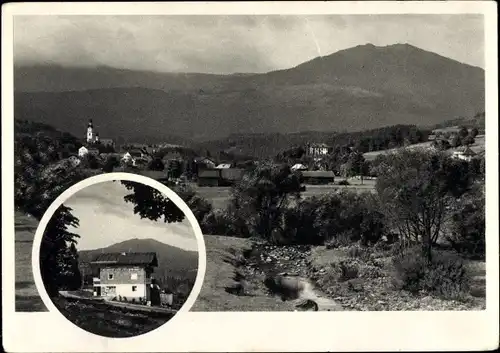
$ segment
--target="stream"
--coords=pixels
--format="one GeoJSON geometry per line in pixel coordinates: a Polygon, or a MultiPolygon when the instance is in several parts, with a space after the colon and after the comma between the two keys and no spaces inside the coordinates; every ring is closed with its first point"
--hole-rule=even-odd
{"type": "Polygon", "coordinates": [[[337,302],[329,298],[315,287],[314,283],[308,278],[309,270],[309,264],[310,248],[305,246],[275,246],[263,244],[255,244],[251,250],[245,254],[246,262],[245,267],[250,275],[257,272],[262,274],[265,278],[263,283],[270,296],[275,296],[277,300],[289,301],[293,301],[297,311],[340,311],[344,308],[337,302]]]}

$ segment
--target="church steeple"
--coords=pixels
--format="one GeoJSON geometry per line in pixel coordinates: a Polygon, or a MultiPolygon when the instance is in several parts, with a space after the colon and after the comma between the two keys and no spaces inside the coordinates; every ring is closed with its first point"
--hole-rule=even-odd
{"type": "Polygon", "coordinates": [[[90,118],[87,130],[87,143],[92,143],[94,139],[93,125],[92,120],[90,118]]]}

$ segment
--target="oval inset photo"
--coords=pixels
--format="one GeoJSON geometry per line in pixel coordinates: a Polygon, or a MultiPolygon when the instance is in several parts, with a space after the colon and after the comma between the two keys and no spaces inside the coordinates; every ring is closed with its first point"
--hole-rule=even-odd
{"type": "Polygon", "coordinates": [[[162,184],[145,177],[123,173],[111,173],[90,178],[75,185],[60,196],[51,206],[42,220],[36,235],[33,253],[33,262],[35,281],[47,307],[57,310],[67,319],[85,331],[102,336],[117,338],[132,337],[152,331],[173,318],[180,311],[188,311],[194,302],[200,290],[206,264],[203,238],[197,222],[187,205],[172,191],[162,184]]]}

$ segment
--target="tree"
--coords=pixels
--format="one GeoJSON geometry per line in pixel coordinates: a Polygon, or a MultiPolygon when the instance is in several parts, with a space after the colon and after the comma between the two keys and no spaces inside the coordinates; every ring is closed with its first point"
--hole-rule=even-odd
{"type": "Polygon", "coordinates": [[[449,140],[449,143],[452,148],[454,148],[458,147],[462,145],[462,140],[460,136],[456,134],[455,134],[451,136],[449,140]]]}
{"type": "Polygon", "coordinates": [[[373,195],[366,193],[359,193],[343,190],[338,192],[315,196],[300,200],[295,206],[287,209],[286,216],[286,236],[292,242],[301,244],[320,245],[325,243],[337,245],[345,245],[360,241],[362,245],[374,244],[386,233],[386,229],[383,214],[379,211],[378,202],[373,195]]]}
{"type": "Polygon", "coordinates": [[[85,155],[82,160],[82,164],[83,166],[94,170],[99,168],[99,158],[94,155],[90,153],[89,153],[85,155]]]}
{"type": "Polygon", "coordinates": [[[167,167],[169,179],[170,178],[176,179],[180,177],[182,173],[182,162],[176,159],[173,159],[168,161],[167,167]]]}
{"type": "Polygon", "coordinates": [[[417,243],[422,245],[423,254],[430,262],[432,255],[432,246],[436,241],[441,233],[447,214],[447,210],[453,199],[459,197],[470,188],[472,181],[467,170],[468,166],[466,162],[454,160],[442,152],[419,150],[412,151],[404,150],[388,155],[383,163],[383,168],[379,168],[379,173],[376,185],[376,189],[381,201],[386,216],[399,231],[405,246],[417,243]]]}
{"type": "Polygon", "coordinates": [[[475,127],[473,128],[472,128],[469,135],[473,138],[474,138],[479,134],[479,130],[475,127]]]}
{"type": "Polygon", "coordinates": [[[437,149],[443,151],[448,149],[452,147],[451,146],[448,140],[442,139],[438,139],[434,140],[432,145],[437,149]]]}
{"type": "Polygon", "coordinates": [[[366,167],[364,155],[358,152],[354,152],[350,154],[349,159],[347,163],[348,173],[351,175],[360,175],[361,177],[361,181],[363,184],[363,174],[366,173],[366,167]]]}
{"type": "Polygon", "coordinates": [[[112,156],[108,156],[105,162],[103,167],[103,171],[107,173],[113,172],[114,168],[119,166],[120,164],[117,157],[110,155],[112,156]]]}
{"type": "Polygon", "coordinates": [[[43,236],[40,248],[40,267],[43,282],[49,296],[53,297],[58,295],[60,289],[67,288],[74,288],[76,282],[80,284],[81,280],[78,268],[78,261],[75,244],[79,235],[68,231],[69,227],[78,227],[79,223],[78,219],[72,215],[71,208],[62,205],[56,211],[48,223],[43,236]]]}
{"type": "Polygon", "coordinates": [[[143,218],[147,218],[154,221],[157,221],[161,219],[166,223],[181,222],[185,217],[184,213],[178,208],[176,204],[159,191],[156,189],[144,184],[128,181],[120,181],[127,189],[132,191],[132,193],[125,196],[124,201],[134,204],[134,213],[139,215],[143,218]]]}
{"type": "Polygon", "coordinates": [[[68,188],[79,181],[84,179],[87,175],[79,168],[75,168],[68,160],[60,160],[58,154],[60,146],[56,140],[47,137],[34,135],[35,136],[20,136],[16,137],[14,150],[15,156],[14,176],[15,188],[15,207],[22,212],[29,214],[40,220],[48,207],[58,196],[68,188]]]}
{"type": "Polygon", "coordinates": [[[469,133],[467,127],[463,126],[462,125],[459,129],[458,134],[458,136],[462,139],[466,137],[469,133]]]}
{"type": "Polygon", "coordinates": [[[149,163],[148,168],[150,170],[159,171],[163,171],[165,168],[165,166],[163,162],[160,158],[155,158],[149,163]]]}
{"type": "Polygon", "coordinates": [[[242,218],[247,220],[251,232],[273,242],[279,242],[284,234],[283,223],[283,215],[291,199],[300,197],[301,183],[300,176],[293,173],[288,165],[279,165],[267,162],[260,165],[253,171],[245,175],[241,181],[232,190],[230,206],[240,214],[242,218]]]}
{"type": "Polygon", "coordinates": [[[450,231],[446,238],[455,250],[462,253],[466,253],[480,258],[484,258],[485,254],[486,239],[485,234],[485,197],[481,190],[476,188],[473,192],[469,192],[460,199],[458,206],[453,212],[450,223],[450,231]]]}
{"type": "Polygon", "coordinates": [[[474,139],[471,135],[467,135],[462,141],[462,145],[467,146],[472,145],[475,141],[474,139]]]}

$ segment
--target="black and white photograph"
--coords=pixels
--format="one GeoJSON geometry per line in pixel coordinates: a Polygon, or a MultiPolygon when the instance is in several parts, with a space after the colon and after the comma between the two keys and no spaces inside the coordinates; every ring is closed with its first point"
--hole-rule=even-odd
{"type": "MultiPolygon", "coordinates": [[[[364,10],[352,2],[353,13],[347,12],[349,2],[339,2],[339,14],[331,2],[323,2],[331,10],[312,10],[276,12],[279,5],[273,1],[252,13],[250,4],[228,7],[227,13],[169,10],[143,13],[72,12],[13,15],[13,96],[15,247],[15,312],[43,313],[48,311],[35,284],[32,263],[33,238],[44,213],[56,198],[73,185],[92,176],[118,172],[145,176],[167,186],[185,202],[199,223],[206,249],[206,270],[200,292],[189,313],[289,313],[300,317],[305,310],[344,315],[349,312],[485,312],[492,301],[490,269],[498,272],[498,255],[485,255],[496,248],[497,223],[486,220],[498,207],[494,186],[497,151],[489,149],[496,140],[496,101],[489,98],[497,88],[492,63],[491,23],[479,1],[476,12],[472,4],[446,11],[430,10],[404,10],[402,4],[383,2],[388,11],[364,10]]],[[[173,203],[147,186],[116,181],[97,184],[75,194],[57,211],[44,239],[66,234],[63,253],[69,263],[60,269],[49,242],[46,254],[42,242],[40,264],[46,290],[61,313],[83,329],[107,337],[132,337],[158,327],[182,306],[193,285],[197,270],[196,238],[173,203]]]]}
{"type": "Polygon", "coordinates": [[[164,195],[149,186],[134,182],[117,180],[93,184],[77,192],[56,209],[44,231],[40,247],[40,271],[45,290],[56,307],[67,319],[88,332],[107,337],[128,337],[142,334],[159,327],[171,319],[183,305],[194,286],[198,269],[198,244],[192,228],[180,209],[164,195]],[[154,208],[137,201],[136,194],[157,199],[171,213],[157,222],[154,208]],[[134,212],[138,206],[141,212],[134,212]]]}

